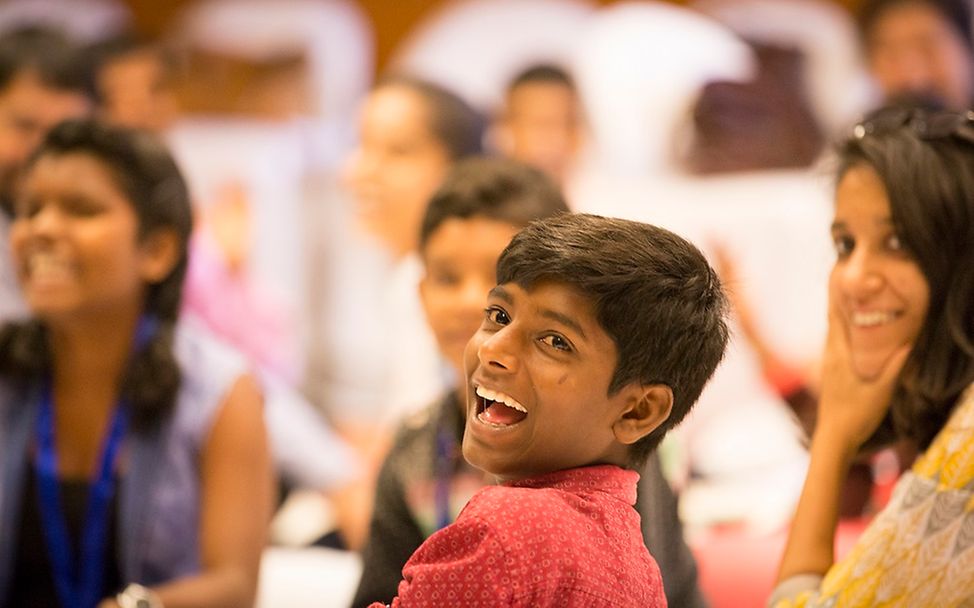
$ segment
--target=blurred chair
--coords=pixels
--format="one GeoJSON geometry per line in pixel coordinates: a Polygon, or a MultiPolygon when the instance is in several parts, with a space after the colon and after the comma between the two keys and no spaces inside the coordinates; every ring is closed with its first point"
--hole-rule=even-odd
{"type": "Polygon", "coordinates": [[[660,2],[623,2],[600,11],[575,48],[574,73],[591,125],[594,161],[604,170],[631,175],[665,172],[673,169],[670,158],[674,143],[674,133],[687,122],[690,109],[702,85],[709,81],[746,79],[755,72],[751,50],[725,27],[706,17],[683,8],[660,2]]]}
{"type": "Polygon", "coordinates": [[[851,15],[836,3],[824,0],[696,0],[691,7],[718,20],[744,38],[760,43],[795,48],[803,53],[806,59],[806,76],[807,92],[817,117],[828,134],[833,135],[848,127],[868,105],[873,94],[867,72],[861,60],[857,33],[851,15]]]}
{"type": "MultiPolygon", "coordinates": [[[[180,120],[165,136],[188,182],[197,212],[206,217],[223,205],[229,191],[240,199],[239,212],[243,225],[238,236],[241,255],[239,273],[248,278],[285,311],[285,317],[296,329],[306,301],[307,285],[303,238],[304,230],[302,181],[305,170],[300,125],[246,119],[209,117],[180,120]]],[[[299,351],[302,345],[294,343],[299,334],[283,337],[299,351]]],[[[299,375],[302,365],[296,361],[295,370],[299,375]]]]}
{"type": "Polygon", "coordinates": [[[94,42],[125,30],[131,23],[131,14],[125,3],[119,0],[8,0],[0,3],[0,32],[13,30],[25,26],[40,25],[58,28],[77,40],[85,43],[94,42]]]}
{"type": "MultiPolygon", "coordinates": [[[[371,85],[374,66],[374,41],[371,26],[358,4],[350,0],[205,0],[190,5],[179,20],[176,35],[183,46],[209,57],[243,61],[266,68],[267,77],[261,86],[241,89],[240,99],[232,100],[241,108],[274,115],[298,113],[303,121],[304,147],[310,166],[333,165],[343,157],[353,135],[353,118],[359,103],[371,85]]],[[[213,83],[200,86],[212,96],[213,83]]]]}
{"type": "Polygon", "coordinates": [[[370,24],[356,3],[346,0],[206,0],[192,5],[183,16],[180,27],[181,38],[200,48],[240,57],[258,59],[295,53],[301,54],[306,58],[309,78],[313,92],[313,109],[316,116],[327,118],[350,115],[370,86],[374,57],[374,43],[370,24]]]}
{"type": "Polygon", "coordinates": [[[360,557],[354,553],[322,548],[298,548],[270,547],[264,550],[261,566],[256,604],[257,608],[343,608],[351,604],[362,569],[360,557]]]}
{"type": "Polygon", "coordinates": [[[481,110],[490,111],[498,107],[509,80],[525,67],[540,62],[567,64],[573,54],[576,42],[595,11],[594,5],[586,0],[467,0],[449,3],[419,26],[394,54],[392,69],[429,79],[456,92],[481,110]]]}

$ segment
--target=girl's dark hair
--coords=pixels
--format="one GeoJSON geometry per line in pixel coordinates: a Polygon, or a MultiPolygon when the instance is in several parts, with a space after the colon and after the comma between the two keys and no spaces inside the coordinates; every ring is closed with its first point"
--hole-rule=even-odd
{"type": "Polygon", "coordinates": [[[3,34],[0,38],[0,90],[7,88],[16,77],[31,70],[45,86],[58,90],[78,92],[90,98],[94,96],[94,85],[91,67],[85,55],[63,32],[51,28],[36,26],[26,26],[3,34]]]}
{"type": "Polygon", "coordinates": [[[509,95],[519,87],[530,84],[551,84],[560,85],[575,93],[576,87],[573,78],[567,70],[555,64],[543,63],[531,65],[515,75],[511,80],[507,87],[507,94],[509,95]]]}
{"type": "Polygon", "coordinates": [[[974,114],[954,114],[898,106],[877,111],[856,127],[855,134],[840,145],[838,179],[852,168],[865,166],[875,171],[887,191],[894,228],[919,267],[930,288],[928,313],[895,387],[889,415],[863,449],[878,447],[900,437],[912,439],[924,450],[943,427],[963,391],[974,382],[974,272],[974,183],[974,114]]]}
{"type": "MultiPolygon", "coordinates": [[[[133,429],[144,431],[152,428],[168,415],[174,405],[180,382],[180,372],[172,350],[175,324],[180,307],[183,281],[188,263],[187,243],[192,229],[192,216],[187,186],[175,162],[163,144],[150,134],[105,124],[96,120],[86,119],[63,122],[50,131],[27,165],[27,172],[40,158],[73,154],[89,155],[104,163],[115,177],[116,184],[132,205],[138,219],[140,240],[158,230],[170,230],[178,236],[180,243],[179,259],[170,273],[161,282],[148,286],[143,314],[157,324],[155,333],[145,346],[133,354],[121,384],[121,395],[131,409],[133,429]]],[[[20,323],[10,323],[0,329],[0,374],[25,383],[36,382],[48,374],[51,363],[47,332],[42,322],[35,319],[20,323]]]]}
{"type": "Polygon", "coordinates": [[[403,75],[393,75],[384,78],[377,83],[373,90],[397,86],[411,90],[423,98],[428,110],[429,128],[433,135],[445,147],[452,161],[468,156],[482,154],[483,139],[486,122],[484,117],[456,94],[439,85],[413,76],[403,75]]]}

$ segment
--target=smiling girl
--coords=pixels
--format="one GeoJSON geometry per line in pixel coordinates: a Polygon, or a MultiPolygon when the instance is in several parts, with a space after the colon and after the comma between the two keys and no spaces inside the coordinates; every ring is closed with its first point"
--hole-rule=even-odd
{"type": "Polygon", "coordinates": [[[240,357],[176,324],[192,219],[187,191],[176,165],[162,146],[150,136],[92,121],[65,122],[52,130],[28,165],[9,238],[22,291],[33,316],[27,323],[7,325],[0,330],[0,604],[7,606],[135,607],[245,606],[253,603],[258,566],[270,510],[272,481],[262,415],[262,398],[240,357]]]}

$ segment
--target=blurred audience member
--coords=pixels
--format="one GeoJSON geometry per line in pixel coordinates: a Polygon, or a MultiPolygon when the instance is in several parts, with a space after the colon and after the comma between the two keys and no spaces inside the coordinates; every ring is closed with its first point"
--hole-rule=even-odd
{"type": "Polygon", "coordinates": [[[426,204],[455,160],[481,151],[483,119],[456,95],[436,85],[415,78],[399,76],[383,80],[371,92],[364,103],[360,126],[360,142],[349,158],[347,177],[360,223],[395,263],[391,276],[385,278],[385,304],[387,316],[361,331],[378,332],[387,335],[381,346],[386,352],[375,354],[374,364],[388,363],[387,380],[381,388],[380,405],[385,415],[394,418],[405,411],[415,410],[434,400],[445,388],[444,368],[419,304],[417,289],[423,271],[417,253],[420,226],[426,204]]]}
{"type": "Polygon", "coordinates": [[[541,64],[530,67],[516,76],[508,86],[503,106],[497,118],[494,131],[495,143],[504,155],[536,167],[545,172],[558,183],[563,183],[573,167],[580,144],[582,128],[582,111],[574,81],[567,71],[554,65],[541,64]]]}
{"type": "Polygon", "coordinates": [[[972,22],[971,9],[967,0],[866,0],[861,6],[858,14],[861,35],[870,68],[885,99],[894,99],[903,95],[933,97],[951,109],[967,109],[974,101],[974,39],[971,32],[972,22]]]}
{"type": "Polygon", "coordinates": [[[694,130],[686,161],[689,170],[699,174],[809,167],[818,157],[824,144],[824,136],[811,109],[805,81],[804,56],[796,49],[752,43],[758,66],[756,77],[746,81],[724,80],[712,81],[704,86],[693,108],[694,130]]]}
{"type": "Polygon", "coordinates": [[[25,312],[9,259],[7,237],[19,173],[28,157],[49,129],[63,119],[83,115],[89,110],[92,90],[89,72],[78,49],[66,36],[55,30],[32,27],[0,34],[0,322],[25,312]]]}
{"type": "MultiPolygon", "coordinates": [[[[292,320],[293,315],[268,288],[254,282],[247,269],[252,247],[252,209],[247,189],[242,183],[231,181],[216,191],[215,200],[194,203],[199,226],[191,242],[191,255],[184,301],[186,309],[202,319],[209,329],[245,354],[262,368],[292,384],[299,383],[302,370],[298,331],[292,320]]],[[[178,105],[173,88],[175,75],[174,60],[156,43],[141,39],[131,34],[123,34],[90,47],[98,96],[98,113],[105,121],[121,126],[148,130],[164,135],[180,118],[178,105]]]]}
{"type": "Polygon", "coordinates": [[[429,198],[439,185],[452,162],[465,156],[479,153],[482,147],[483,119],[465,102],[450,91],[428,82],[405,76],[385,79],[374,88],[364,103],[360,126],[360,142],[349,159],[348,178],[356,200],[358,214],[364,226],[395,258],[400,259],[416,252],[420,221],[429,198]]]}
{"type": "Polygon", "coordinates": [[[252,604],[271,505],[272,478],[259,389],[239,355],[177,324],[192,221],[188,192],[178,168],[162,144],[149,135],[86,120],[62,122],[49,133],[27,166],[11,230],[12,252],[31,318],[0,329],[0,440],[4,464],[0,498],[0,603],[11,606],[76,606],[85,608],[141,605],[179,607],[252,604]]]}
{"type": "MultiPolygon", "coordinates": [[[[301,375],[297,325],[283,305],[247,272],[252,236],[250,201],[244,184],[230,183],[216,193],[217,199],[207,203],[205,213],[196,205],[198,225],[189,243],[190,254],[184,289],[183,313],[203,322],[194,326],[194,332],[211,332],[248,357],[257,367],[257,377],[266,399],[265,415],[274,460],[284,487],[323,491],[337,502],[334,515],[347,543],[359,544],[366,525],[342,509],[340,492],[354,481],[360,470],[354,454],[328,426],[322,415],[295,390],[301,375]]],[[[90,50],[94,63],[100,116],[110,124],[164,133],[179,119],[179,109],[172,89],[175,65],[160,45],[131,35],[121,35],[94,45],[90,50]]]]}
{"type": "Polygon", "coordinates": [[[130,34],[123,34],[95,44],[90,50],[96,69],[95,79],[100,116],[109,122],[132,128],[138,128],[163,133],[171,126],[178,116],[179,110],[174,88],[175,67],[174,60],[157,44],[130,34]]]}

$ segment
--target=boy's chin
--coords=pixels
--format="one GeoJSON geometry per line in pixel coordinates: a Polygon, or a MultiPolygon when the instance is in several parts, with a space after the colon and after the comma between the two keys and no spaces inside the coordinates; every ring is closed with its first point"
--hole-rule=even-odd
{"type": "Polygon", "coordinates": [[[469,438],[466,432],[462,445],[462,454],[464,459],[472,466],[502,481],[518,479],[525,476],[514,469],[510,464],[493,457],[484,450],[484,446],[474,446],[469,438]]]}

